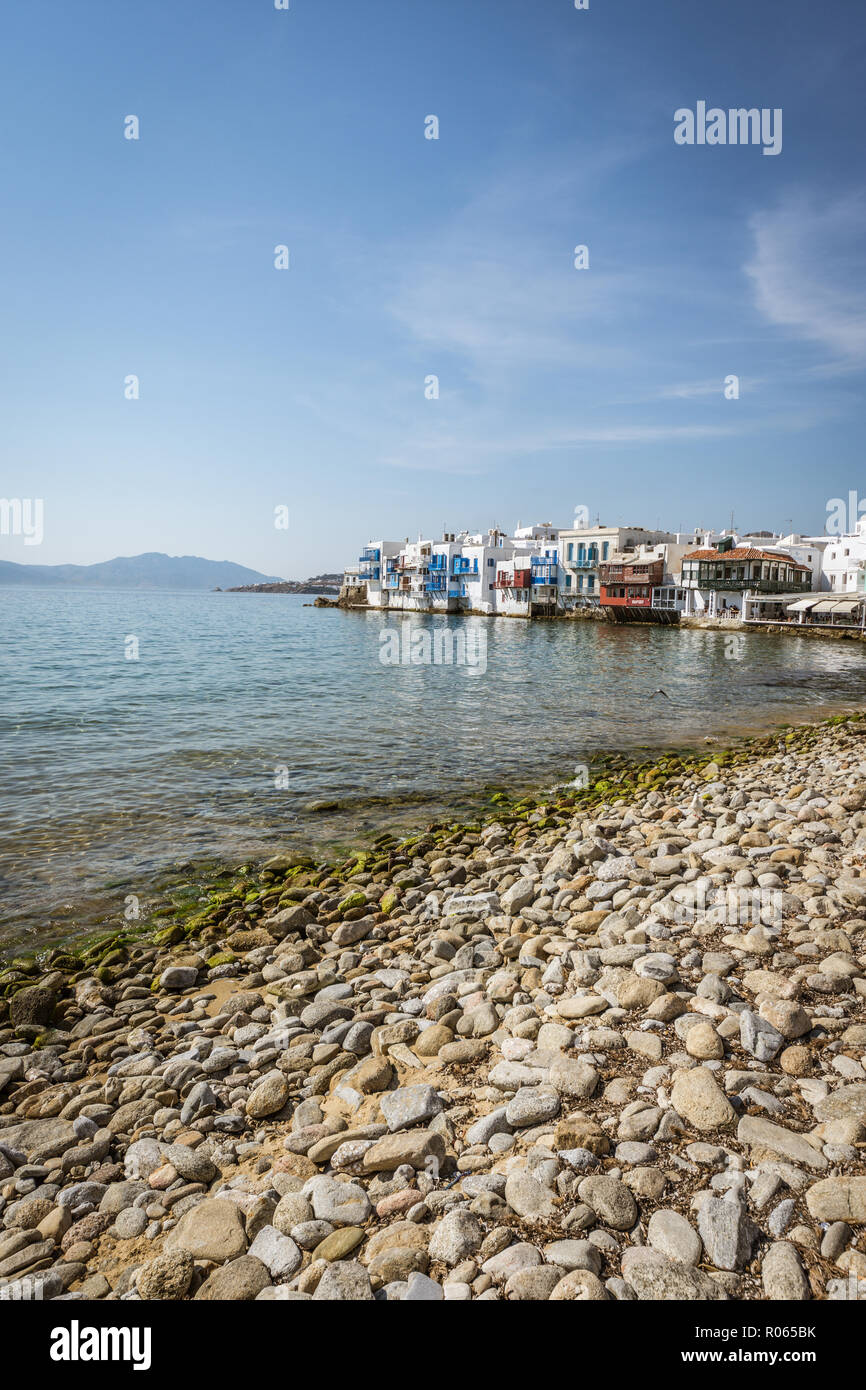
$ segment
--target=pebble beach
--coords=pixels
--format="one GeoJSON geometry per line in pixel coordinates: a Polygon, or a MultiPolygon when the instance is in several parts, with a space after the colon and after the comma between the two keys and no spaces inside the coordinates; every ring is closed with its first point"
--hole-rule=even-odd
{"type": "Polygon", "coordinates": [[[866,716],[853,713],[699,757],[674,755],[541,801],[495,798],[484,816],[468,825],[441,822],[411,837],[388,836],[336,865],[280,854],[182,921],[9,959],[0,974],[0,1298],[57,1300],[696,1301],[852,1300],[866,1295],[866,716]]]}

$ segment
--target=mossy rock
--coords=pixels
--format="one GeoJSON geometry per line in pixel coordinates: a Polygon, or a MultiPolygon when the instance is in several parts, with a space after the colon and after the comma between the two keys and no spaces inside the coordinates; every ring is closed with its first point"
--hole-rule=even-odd
{"type": "Polygon", "coordinates": [[[40,1027],[50,1022],[57,1002],[56,992],[37,986],[25,986],[14,993],[11,1000],[10,1010],[11,1020],[14,1026],[28,1025],[40,1027]]]}
{"type": "Polygon", "coordinates": [[[16,986],[20,983],[24,983],[29,978],[23,972],[11,969],[3,972],[0,976],[0,987],[6,989],[10,989],[16,986]]]}
{"type": "Polygon", "coordinates": [[[25,976],[31,976],[39,973],[40,968],[38,964],[35,960],[24,957],[14,957],[9,964],[9,970],[18,972],[25,976]]]}
{"type": "Polygon", "coordinates": [[[76,957],[70,954],[59,953],[51,957],[50,961],[51,967],[65,972],[77,969],[78,965],[78,961],[76,957]]]}
{"type": "Polygon", "coordinates": [[[340,915],[357,908],[365,906],[367,902],[366,895],[362,892],[357,890],[346,895],[339,903],[336,910],[340,915]]]}
{"type": "Polygon", "coordinates": [[[384,893],[379,903],[379,910],[387,915],[393,911],[400,901],[400,894],[398,889],[392,887],[384,893]]]}
{"type": "Polygon", "coordinates": [[[207,965],[211,970],[223,965],[232,964],[238,959],[232,951],[228,950],[219,952],[207,960],[207,965]]]}
{"type": "Polygon", "coordinates": [[[156,945],[160,947],[169,947],[183,940],[185,936],[185,932],[181,926],[176,923],[171,926],[161,930],[154,935],[153,940],[156,945]]]}
{"type": "Polygon", "coordinates": [[[101,965],[105,967],[110,967],[126,963],[128,959],[128,953],[124,946],[118,946],[109,950],[102,958],[101,965]]]}

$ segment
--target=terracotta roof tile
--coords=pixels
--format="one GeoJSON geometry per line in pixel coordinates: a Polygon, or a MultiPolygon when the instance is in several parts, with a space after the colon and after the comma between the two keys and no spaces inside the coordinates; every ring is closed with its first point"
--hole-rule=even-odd
{"type": "Polygon", "coordinates": [[[792,556],[785,553],[766,551],[752,547],[737,547],[730,550],[722,552],[712,549],[706,549],[689,552],[683,556],[683,560],[708,560],[723,563],[731,561],[752,560],[787,563],[804,570],[809,568],[794,560],[792,556]]]}

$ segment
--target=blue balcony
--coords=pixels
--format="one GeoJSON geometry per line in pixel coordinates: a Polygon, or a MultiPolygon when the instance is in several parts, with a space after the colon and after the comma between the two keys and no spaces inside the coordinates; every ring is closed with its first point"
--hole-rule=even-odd
{"type": "Polygon", "coordinates": [[[477,558],[471,561],[468,557],[454,556],[453,561],[452,570],[453,574],[462,576],[471,575],[477,576],[479,572],[477,558]]]}
{"type": "Polygon", "coordinates": [[[359,580],[380,580],[380,550],[373,547],[366,547],[364,551],[358,558],[359,572],[359,580]]]}
{"type": "Polygon", "coordinates": [[[444,573],[440,574],[431,574],[425,585],[425,591],[428,593],[446,593],[447,589],[447,575],[444,573]]]}
{"type": "Polygon", "coordinates": [[[380,549],[373,547],[365,547],[363,553],[358,557],[359,571],[359,579],[366,580],[378,580],[380,576],[380,549]]]}
{"type": "Polygon", "coordinates": [[[429,562],[429,569],[432,571],[437,571],[447,572],[447,555],[443,553],[436,553],[431,555],[429,562]]]}
{"type": "Polygon", "coordinates": [[[531,584],[536,585],[556,585],[558,577],[558,566],[555,560],[532,560],[531,565],[531,584]]]}

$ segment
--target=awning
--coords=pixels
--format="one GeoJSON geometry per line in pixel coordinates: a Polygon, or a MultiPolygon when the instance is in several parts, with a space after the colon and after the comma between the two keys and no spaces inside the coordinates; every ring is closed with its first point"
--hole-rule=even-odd
{"type": "Polygon", "coordinates": [[[813,597],[801,599],[787,606],[787,612],[805,612],[811,609],[821,601],[817,598],[813,597]]]}
{"type": "Polygon", "coordinates": [[[825,613],[832,614],[836,613],[849,614],[859,607],[861,601],[856,599],[832,599],[818,602],[811,610],[815,613],[825,613]]]}

